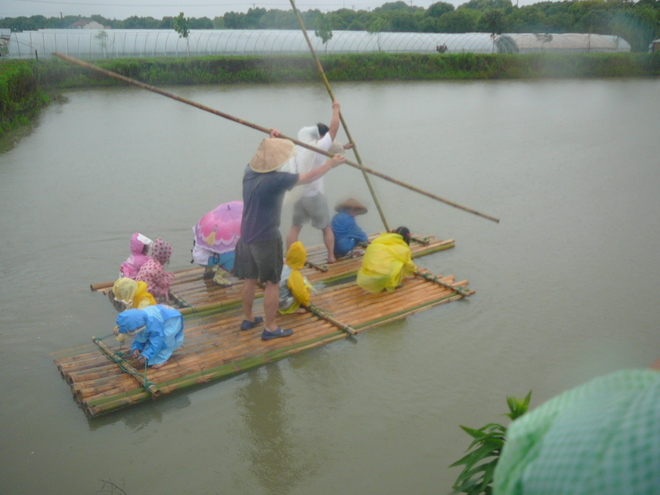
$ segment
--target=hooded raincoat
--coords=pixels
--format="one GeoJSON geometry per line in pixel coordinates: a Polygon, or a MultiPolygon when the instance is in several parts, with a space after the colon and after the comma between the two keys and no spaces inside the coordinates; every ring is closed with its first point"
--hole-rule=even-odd
{"type": "Polygon", "coordinates": [[[175,274],[165,271],[163,266],[168,262],[172,253],[172,245],[159,238],[153,243],[152,254],[152,258],[146,263],[142,267],[136,276],[136,280],[147,282],[148,290],[155,297],[163,296],[169,301],[169,289],[173,282],[175,274]]]}
{"type": "Polygon", "coordinates": [[[145,254],[145,248],[150,245],[152,241],[148,238],[137,232],[132,235],[130,242],[130,248],[131,254],[124,263],[121,264],[120,269],[120,276],[135,279],[140,269],[150,258],[149,256],[145,254]]]}
{"type": "Polygon", "coordinates": [[[280,295],[279,312],[282,314],[292,313],[299,308],[301,304],[307,306],[310,302],[310,296],[309,291],[312,287],[311,283],[304,277],[300,271],[304,266],[306,259],[306,251],[303,244],[299,241],[292,244],[286,254],[286,264],[283,270],[282,277],[280,283],[280,295]]]}
{"type": "Polygon", "coordinates": [[[373,293],[378,293],[385,289],[391,292],[400,284],[403,278],[413,273],[416,268],[412,261],[410,248],[401,235],[394,233],[384,233],[373,240],[364,253],[362,266],[357,275],[357,284],[366,291],[373,293]]]}
{"type": "Polygon", "coordinates": [[[125,334],[144,327],[144,329],[135,333],[131,351],[137,350],[146,360],[148,365],[162,364],[168,360],[174,351],[182,345],[184,340],[183,331],[184,326],[183,317],[179,311],[166,305],[160,304],[139,309],[131,309],[118,314],[116,322],[120,334],[125,334]]]}
{"type": "Polygon", "coordinates": [[[143,281],[136,281],[127,277],[123,277],[114,282],[113,288],[114,300],[123,303],[126,309],[141,309],[147,306],[157,304],[153,296],[147,290],[147,284],[143,281]]]}

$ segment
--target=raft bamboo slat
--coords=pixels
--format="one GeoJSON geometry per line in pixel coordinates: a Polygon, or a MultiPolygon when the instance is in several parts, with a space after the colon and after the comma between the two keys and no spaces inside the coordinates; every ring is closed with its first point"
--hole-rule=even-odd
{"type": "MultiPolygon", "coordinates": [[[[162,368],[146,370],[146,379],[158,393],[147,392],[134,377],[124,372],[98,349],[83,352],[73,356],[64,356],[60,352],[55,362],[65,380],[70,384],[74,398],[89,417],[95,417],[173,392],[200,384],[229,377],[250,369],[350,336],[347,332],[332,324],[332,320],[349,326],[358,334],[386,322],[399,319],[434,306],[463,298],[462,294],[422,277],[407,278],[403,287],[390,293],[371,294],[364,291],[352,281],[321,289],[312,293],[312,304],[330,318],[323,320],[310,312],[279,316],[278,323],[284,328],[294,328],[292,337],[263,341],[259,338],[264,326],[248,331],[239,331],[242,315],[239,309],[208,313],[190,313],[185,317],[184,344],[162,368]]],[[[438,277],[443,283],[462,288],[467,297],[475,292],[467,288],[468,281],[455,282],[453,277],[438,277]]],[[[115,353],[122,347],[112,336],[103,341],[109,352],[115,353]]],[[[123,346],[124,359],[142,373],[136,361],[127,356],[129,350],[123,346]]],[[[256,301],[254,314],[262,314],[261,301],[256,301]]]]}
{"type": "MultiPolygon", "coordinates": [[[[234,279],[234,285],[226,288],[215,284],[210,280],[203,278],[204,267],[196,267],[174,272],[174,281],[170,291],[170,304],[180,309],[184,315],[192,312],[215,311],[223,311],[240,306],[242,281],[234,279]]],[[[338,259],[334,264],[326,264],[326,251],[324,246],[316,246],[308,249],[307,259],[311,264],[327,268],[327,272],[307,266],[301,271],[314,285],[333,283],[355,275],[361,265],[361,256],[338,259]]],[[[419,241],[411,243],[412,258],[424,256],[455,247],[455,239],[442,240],[436,239],[432,236],[416,236],[419,241]]],[[[112,287],[113,281],[91,285],[91,290],[107,294],[112,287]]],[[[256,297],[262,297],[263,291],[258,287],[256,297]]],[[[370,238],[375,238],[378,234],[372,234],[370,238]]]]}

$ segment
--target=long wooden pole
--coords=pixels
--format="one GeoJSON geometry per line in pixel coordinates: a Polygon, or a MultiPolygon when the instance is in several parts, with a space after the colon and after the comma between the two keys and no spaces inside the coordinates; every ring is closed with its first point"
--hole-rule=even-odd
{"type": "Polygon", "coordinates": [[[139,373],[136,369],[120,356],[115,353],[99,339],[95,337],[92,337],[92,341],[97,345],[102,352],[120,366],[120,368],[133,377],[155,398],[161,394],[161,391],[157,389],[153,383],[149,382],[145,375],[139,373]]]}
{"type": "MultiPolygon", "coordinates": [[[[69,62],[95,71],[105,75],[148,90],[186,104],[265,133],[270,134],[271,129],[249,122],[179,96],[141,82],[101,68],[72,57],[59,53],[54,53],[55,56],[69,62]]],[[[459,209],[463,210],[489,220],[499,223],[499,219],[487,215],[445,199],[416,187],[393,178],[385,174],[348,160],[347,159],[344,163],[398,185],[459,209]]],[[[281,138],[290,140],[295,144],[320,154],[330,157],[335,155],[287,136],[281,135],[281,138]]]]}
{"type": "MultiPolygon", "coordinates": [[[[295,4],[294,0],[290,0],[294,12],[301,27],[302,32],[312,55],[315,61],[317,68],[332,101],[335,102],[335,97],[323,68],[310,40],[301,16],[295,4]]],[[[390,231],[387,221],[370,180],[366,172],[362,171],[365,180],[367,185],[378,211],[386,231],[390,231]]],[[[339,117],[345,132],[348,138],[349,142],[353,144],[353,150],[359,164],[362,165],[362,161],[358,151],[357,146],[351,135],[347,125],[340,110],[339,117]]]]}

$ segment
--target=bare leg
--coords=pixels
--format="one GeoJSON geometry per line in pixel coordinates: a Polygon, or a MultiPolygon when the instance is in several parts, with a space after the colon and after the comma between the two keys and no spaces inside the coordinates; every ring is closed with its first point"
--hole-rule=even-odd
{"type": "Polygon", "coordinates": [[[288,250],[291,245],[292,244],[298,240],[298,237],[300,232],[302,228],[302,226],[303,225],[299,226],[292,225],[292,226],[286,237],[286,248],[287,252],[288,250]]]}
{"type": "Polygon", "coordinates": [[[264,292],[264,299],[265,329],[272,332],[278,329],[275,321],[279,303],[279,286],[280,285],[267,280],[264,292]]]}
{"type": "Polygon", "coordinates": [[[328,225],[322,230],[324,243],[327,249],[328,253],[328,263],[334,263],[336,260],[334,254],[334,243],[335,239],[334,234],[330,225],[328,225]]]}
{"type": "Polygon", "coordinates": [[[242,293],[242,306],[244,314],[244,318],[249,321],[253,321],[252,308],[255,294],[257,279],[245,279],[243,284],[242,293]]]}

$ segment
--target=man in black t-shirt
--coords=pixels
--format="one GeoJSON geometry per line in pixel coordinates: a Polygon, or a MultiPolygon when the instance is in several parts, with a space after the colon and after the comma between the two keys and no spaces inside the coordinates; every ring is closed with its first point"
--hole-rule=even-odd
{"type": "Polygon", "coordinates": [[[266,340],[292,335],[293,331],[280,329],[275,322],[279,299],[279,283],[283,265],[283,249],[281,235],[279,229],[284,193],[295,186],[313,182],[346,160],[342,155],[336,155],[327,161],[324,165],[305,174],[295,174],[277,171],[290,160],[294,159],[295,147],[290,140],[276,138],[281,134],[273,128],[269,138],[262,141],[245,172],[243,180],[243,197],[244,207],[242,216],[241,235],[235,250],[234,276],[244,279],[242,298],[244,318],[240,330],[248,330],[255,327],[264,321],[262,317],[254,317],[252,310],[257,281],[265,285],[264,294],[264,306],[265,326],[261,339],[266,340]]]}

